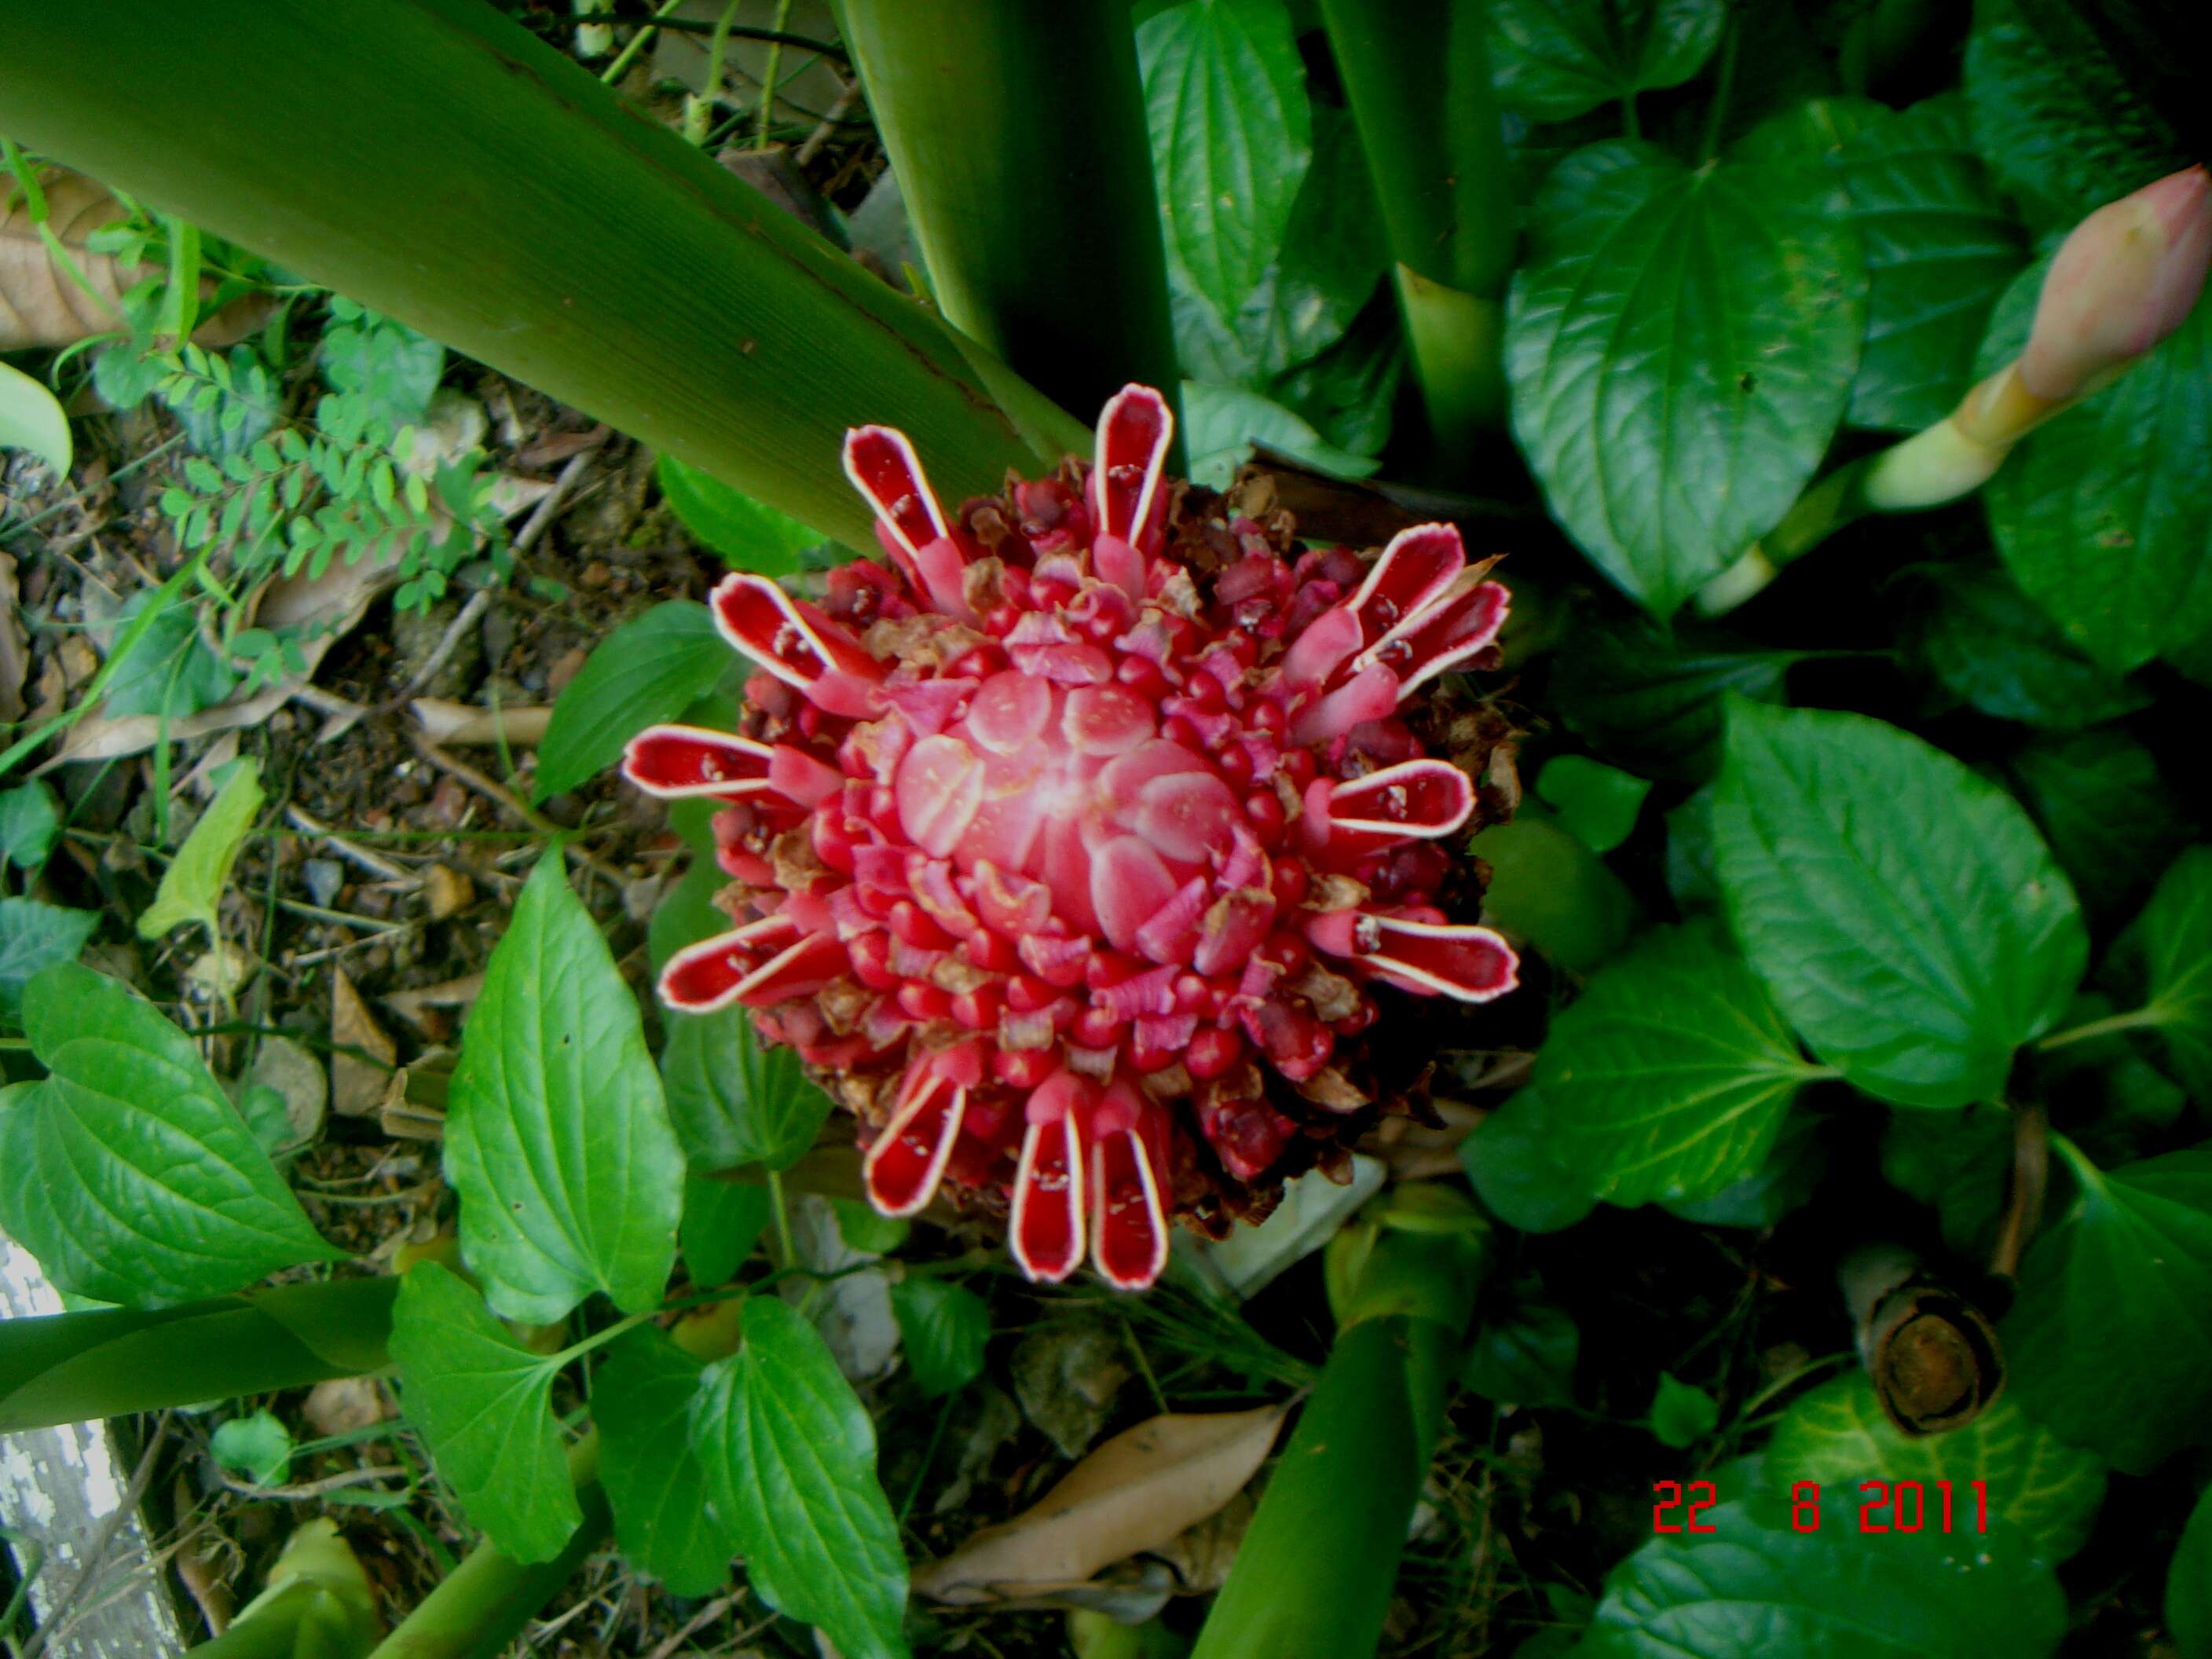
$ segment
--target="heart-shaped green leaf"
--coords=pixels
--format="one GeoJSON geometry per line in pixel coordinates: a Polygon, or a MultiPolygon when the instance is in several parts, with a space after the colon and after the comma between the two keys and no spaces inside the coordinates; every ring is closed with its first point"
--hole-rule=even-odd
{"type": "Polygon", "coordinates": [[[1853,1370],[1793,1401],[1765,1449],[1765,1478],[1775,1492],[1786,1495],[1796,1481],[1811,1481],[1826,1490],[1855,1492],[1865,1480],[1919,1481],[1928,1514],[1937,1514],[1939,1480],[1951,1482],[1954,1532],[1977,1516],[1972,1483],[1981,1480],[1987,1514],[2019,1528],[2045,1559],[2056,1565],[2073,1555],[2086,1540],[2106,1488],[2106,1468],[2095,1455],[2068,1445],[2032,1419],[2011,1397],[1998,1398],[1969,1425],[1936,1435],[1906,1436],[1890,1421],[1864,1371],[1853,1370]]]}
{"type": "Polygon", "coordinates": [[[2022,1265],[2018,1300],[2000,1328],[2016,1397],[2026,1410],[2067,1441],[2094,1449],[2125,1473],[2144,1474],[2179,1448],[2212,1441],[2212,1145],[2100,1171],[2061,1137],[2053,1141],[2077,1176],[2081,1191],[2074,1207],[2033,1243],[2022,1265]]]}
{"type": "Polygon", "coordinates": [[[1482,1203],[1509,1225],[1528,1233],[1559,1231],[1583,1219],[1599,1201],[1591,1181],[1580,1169],[1565,1164],[1542,1100],[1532,1088],[1523,1088],[1487,1115],[1461,1146],[1461,1163],[1482,1203]]]}
{"type": "Polygon", "coordinates": [[[22,449],[46,462],[58,480],[66,480],[72,459],[71,437],[66,414],[48,387],[4,362],[0,362],[0,451],[22,449]]]}
{"type": "Polygon", "coordinates": [[[558,1554],[583,1519],[550,1405],[550,1389],[562,1361],[525,1350],[464,1281],[434,1261],[416,1263],[403,1279],[393,1312],[390,1350],[400,1370],[406,1410],[430,1447],[441,1478],[452,1487],[468,1517],[507,1553],[522,1563],[549,1560],[558,1554]]]}
{"type": "Polygon", "coordinates": [[[2212,1659],[2212,1489],[2209,1489],[2196,1505],[2169,1566],[2165,1605],[2166,1625],[2182,1659],[2212,1659]]]}
{"type": "Polygon", "coordinates": [[[1486,9],[1490,51],[1498,100],[1505,107],[1536,121],[1560,121],[1644,90],[1675,86],[1694,75],[1717,46],[1728,17],[1725,0],[1493,0],[1486,9]]]}
{"type": "Polygon", "coordinates": [[[1556,517],[1605,574],[1662,619],[1783,518],[1820,461],[1842,416],[1865,324],[1866,274],[1839,185],[1814,163],[1721,161],[1692,170],[1655,146],[1624,139],[1588,146],[1553,170],[1531,213],[1532,246],[1512,292],[1504,349],[1516,434],[1556,517]]]}
{"type": "Polygon", "coordinates": [[[664,498],[690,534],[726,559],[733,568],[773,576],[793,575],[806,567],[802,554],[830,538],[672,456],[662,455],[656,463],[655,474],[664,498]]]}
{"type": "Polygon", "coordinates": [[[2148,993],[2145,1022],[2155,1026],[2178,1076],[2197,1101],[2212,1100],[2212,846],[2190,848],[2166,872],[2136,927],[2146,963],[2148,993]]]}
{"type": "Polygon", "coordinates": [[[25,988],[34,976],[54,964],[73,962],[99,925],[97,912],[65,908],[29,898],[0,897],[0,1029],[15,1029],[21,1024],[25,988]]]}
{"type": "Polygon", "coordinates": [[[2148,691],[2085,659],[2063,637],[2046,614],[2000,568],[1966,564],[1928,566],[1912,573],[1928,585],[1924,606],[1909,623],[1908,636],[1926,668],[1945,689],[1984,714],[2052,730],[2073,732],[2132,713],[2151,701],[2148,691]]]}
{"type": "Polygon", "coordinates": [[[2106,726],[2080,733],[2040,733],[2007,757],[2005,769],[2018,797],[2029,810],[2094,923],[2121,917],[2145,899],[2157,876],[2188,843],[2193,832],[2189,815],[2152,750],[2117,726],[2106,726]]]}
{"type": "Polygon", "coordinates": [[[815,1329],[799,1312],[775,1297],[755,1297],[745,1303],[740,1352],[708,1369],[690,1416],[691,1443],[706,1468],[708,1500],[763,1601],[787,1616],[818,1626],[847,1659],[907,1659],[909,1650],[901,1629],[908,1577],[896,1523],[877,1475],[874,1425],[815,1329]]]}
{"type": "Polygon", "coordinates": [[[539,1324],[561,1318],[593,1291],[604,1291],[625,1311],[657,1304],[673,1262],[684,1164],[641,1030],[638,1007],[592,916],[566,885],[558,852],[542,860],[526,884],[464,1029],[461,1054],[452,1079],[444,1150],[446,1176],[461,1196],[459,1229],[463,1252],[494,1308],[507,1317],[539,1324]]]}
{"type": "Polygon", "coordinates": [[[647,611],[604,639],[557,698],[539,753],[533,793],[540,800],[580,786],[617,763],[629,739],[651,724],[674,720],[714,688],[738,661],[704,605],[689,600],[669,600],[647,611]]]}
{"type": "Polygon", "coordinates": [[[319,1237],[186,1036],[118,983],[71,963],[43,970],[25,989],[22,1009],[27,1036],[49,1077],[0,1091],[0,1226],[31,1251],[56,1285],[78,1295],[134,1308],[155,1308],[235,1291],[287,1266],[343,1258],[319,1237]]]}
{"type": "Polygon", "coordinates": [[[259,783],[258,764],[249,757],[237,760],[217,794],[200,817],[161,878],[154,902],[137,920],[139,937],[155,940],[181,922],[197,921],[205,927],[211,943],[220,936],[219,906],[230,872],[265,798],[259,783]]]}
{"type": "Polygon", "coordinates": [[[679,1248],[687,1273],[695,1285],[712,1288],[729,1282],[753,1250],[772,1218],[772,1201],[766,1185],[720,1179],[695,1173],[686,1175],[684,1211],[679,1228],[679,1248]]]}
{"type": "Polygon", "coordinates": [[[1577,623],[1571,649],[1559,653],[1553,669],[1553,701],[1565,724],[1608,757],[1644,775],[1699,783],[1708,781],[1717,765],[1723,698],[1730,691],[1760,701],[1780,701],[1785,672],[1803,653],[1755,651],[1727,636],[1678,629],[1669,631],[1633,616],[1591,617],[1577,623]]]}
{"type": "Polygon", "coordinates": [[[926,1396],[934,1397],[957,1390],[981,1372],[989,1328],[988,1306],[973,1292],[938,1278],[908,1275],[893,1282],[889,1294],[908,1366],[926,1396]]]}
{"type": "Polygon", "coordinates": [[[1705,1196],[1729,1185],[1764,1161],[1798,1087],[1822,1072],[1805,1060],[1759,981],[1709,921],[1656,931],[1595,975],[1582,997],[1557,1018],[1539,1058],[1536,1078],[1560,1161],[1617,1205],[1705,1196]]]}
{"type": "Polygon", "coordinates": [[[1945,1108],[1998,1095],[2017,1046],[2046,1030],[2075,994],[2087,958],[2087,938],[2073,890],[2021,808],[1993,785],[1919,738],[1859,714],[1776,709],[1739,700],[1729,706],[1725,761],[1712,800],[1717,873],[1736,937],[1787,1018],[1815,1052],[1865,1091],[1900,1104],[1945,1108]]]}
{"type": "Polygon", "coordinates": [[[642,1327],[615,1340],[592,1379],[591,1418],[600,1436],[600,1476],[612,1509],[617,1540],[625,1557],[676,1595],[706,1596],[731,1577],[731,1552],[720,1529],[707,1511],[706,1470],[690,1446],[688,1424],[705,1366],[657,1329],[642,1327]]]}

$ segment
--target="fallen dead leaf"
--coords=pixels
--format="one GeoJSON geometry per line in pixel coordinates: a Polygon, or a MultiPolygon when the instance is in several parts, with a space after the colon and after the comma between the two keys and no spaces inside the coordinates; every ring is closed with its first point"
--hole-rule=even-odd
{"type": "Polygon", "coordinates": [[[428,739],[441,745],[492,744],[502,741],[517,747],[534,747],[542,743],[552,715],[551,705],[522,705],[495,709],[441,699],[417,698],[410,706],[428,739]]]}
{"type": "Polygon", "coordinates": [[[475,887],[468,876],[441,864],[433,864],[422,872],[422,890],[428,913],[432,921],[443,921],[465,908],[475,901],[475,887]]]}
{"type": "Polygon", "coordinates": [[[319,1435],[333,1436],[366,1429],[394,1414],[381,1387],[373,1377],[350,1376],[326,1380],[313,1386],[301,1407],[303,1419],[319,1435]]]}
{"type": "Polygon", "coordinates": [[[0,722],[13,723],[20,719],[25,709],[22,694],[27,676],[27,640],[18,614],[19,597],[16,562],[12,555],[0,551],[0,722]]]}
{"type": "Polygon", "coordinates": [[[331,1097],[332,1110],[343,1116],[366,1116],[376,1114],[387,1097],[398,1058],[397,1046],[379,1025],[343,969],[333,966],[331,976],[331,1097]],[[359,1048],[382,1064],[374,1064],[343,1050],[359,1048]]]}
{"type": "Polygon", "coordinates": [[[423,1013],[428,1009],[467,1009],[482,992],[484,976],[482,971],[430,986],[384,995],[379,999],[386,1007],[419,1028],[423,1024],[423,1013]]]}
{"type": "Polygon", "coordinates": [[[1222,1510],[1257,1471],[1273,1443],[1284,1409],[1267,1407],[1233,1413],[1163,1414],[1112,1437],[1084,1459],[1035,1506],[1007,1522],[982,1529],[951,1554],[918,1570],[913,1580],[916,1591],[950,1604],[972,1605],[1048,1593],[1085,1583],[1103,1566],[1141,1553],[1163,1549],[1187,1530],[1222,1510]]]}

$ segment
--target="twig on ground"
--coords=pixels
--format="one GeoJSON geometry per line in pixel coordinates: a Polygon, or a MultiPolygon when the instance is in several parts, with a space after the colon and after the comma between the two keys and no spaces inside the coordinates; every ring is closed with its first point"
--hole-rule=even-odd
{"type": "Polygon", "coordinates": [[[297,805],[287,804],[286,818],[303,833],[320,840],[347,860],[372,873],[388,879],[414,883],[416,879],[415,872],[371,850],[350,842],[297,805]]]}

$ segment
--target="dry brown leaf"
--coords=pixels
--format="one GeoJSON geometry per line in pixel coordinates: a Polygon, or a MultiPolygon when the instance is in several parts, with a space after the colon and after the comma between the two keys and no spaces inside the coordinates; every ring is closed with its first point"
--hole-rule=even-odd
{"type": "MultiPolygon", "coordinates": [[[[23,192],[14,189],[0,210],[0,351],[58,348],[119,328],[122,295],[155,270],[141,264],[121,265],[114,256],[88,252],[86,240],[94,230],[125,216],[126,210],[107,189],[82,174],[55,167],[40,173],[50,228],[100,298],[95,300],[54,261],[31,217],[23,192]]],[[[249,295],[232,302],[198,327],[193,338],[203,346],[221,349],[242,338],[266,316],[271,302],[264,296],[249,295]]],[[[201,285],[204,298],[213,295],[216,283],[209,277],[201,285]]]]}
{"type": "Polygon", "coordinates": [[[970,1605],[1044,1593],[1086,1582],[1103,1567],[1142,1552],[1163,1549],[1189,1528],[1223,1510],[1257,1471],[1272,1445],[1284,1413],[1279,1407],[1231,1413],[1163,1414],[1115,1437],[1085,1458],[1037,1504],[1008,1522],[981,1530],[951,1554],[917,1571],[915,1589],[941,1601],[970,1605]]]}
{"type": "Polygon", "coordinates": [[[27,640],[18,614],[19,597],[16,562],[12,555],[0,551],[0,722],[11,723],[20,720],[25,710],[22,692],[28,675],[27,640]]]}
{"type": "Polygon", "coordinates": [[[386,994],[379,999],[384,1005],[418,1028],[424,1024],[423,1015],[426,1009],[465,1009],[472,1005],[483,988],[484,976],[482,971],[430,986],[386,994]]]}
{"type": "Polygon", "coordinates": [[[363,1116],[377,1114],[389,1093],[397,1061],[397,1046],[376,1023],[361,996],[343,969],[333,966],[331,975],[331,1109],[340,1115],[363,1116]],[[381,1065],[374,1064],[343,1049],[355,1048],[374,1056],[381,1065]]]}
{"type": "Polygon", "coordinates": [[[534,747],[543,742],[552,713],[551,705],[525,705],[493,708],[441,699],[417,698],[410,705],[429,740],[441,746],[507,744],[518,747],[534,747]]]}
{"type": "Polygon", "coordinates": [[[380,1382],[367,1376],[327,1379],[311,1389],[301,1407],[303,1419],[319,1435],[331,1436],[356,1431],[386,1420],[394,1414],[380,1382]]]}

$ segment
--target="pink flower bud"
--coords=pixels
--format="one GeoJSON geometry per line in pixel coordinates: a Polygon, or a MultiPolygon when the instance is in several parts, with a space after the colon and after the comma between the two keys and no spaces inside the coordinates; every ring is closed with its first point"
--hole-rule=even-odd
{"type": "Polygon", "coordinates": [[[2090,215],[2069,236],[2054,260],[2041,291],[2031,337],[2019,364],[2020,379],[2035,396],[2057,403],[2083,396],[2174,331],[2187,317],[2204,283],[2212,252],[2212,180],[2202,165],[2169,175],[2090,215]]]}

